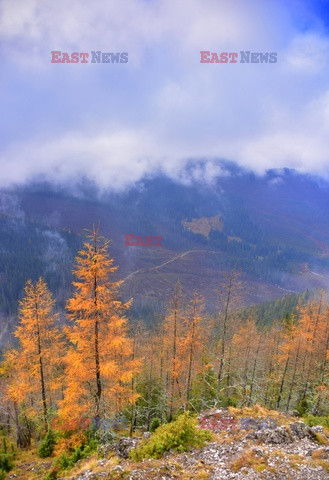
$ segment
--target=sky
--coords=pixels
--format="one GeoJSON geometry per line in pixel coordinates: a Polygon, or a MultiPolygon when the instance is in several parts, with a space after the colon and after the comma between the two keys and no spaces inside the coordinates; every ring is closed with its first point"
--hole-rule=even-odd
{"type": "Polygon", "coordinates": [[[217,160],[232,161],[261,175],[268,169],[284,167],[329,178],[329,8],[327,0],[119,0],[0,0],[0,117],[0,186],[5,187],[41,179],[72,184],[84,176],[94,181],[102,188],[120,190],[147,176],[163,173],[183,181],[186,163],[192,160],[205,159],[205,168],[195,168],[194,177],[211,182],[216,175],[224,174],[217,160]],[[242,52],[277,52],[277,63],[200,63],[200,51],[223,52],[242,52]],[[128,63],[51,63],[51,51],[72,52],[128,52],[128,63]]]}

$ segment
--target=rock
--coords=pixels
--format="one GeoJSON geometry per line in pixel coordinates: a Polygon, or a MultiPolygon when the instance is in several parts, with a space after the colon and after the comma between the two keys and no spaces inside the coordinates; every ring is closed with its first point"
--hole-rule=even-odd
{"type": "Polygon", "coordinates": [[[114,450],[115,447],[114,447],[113,443],[109,443],[109,444],[100,445],[97,450],[98,455],[103,458],[107,458],[110,452],[114,450]]]}
{"type": "Polygon", "coordinates": [[[137,446],[141,439],[137,438],[123,437],[115,444],[115,447],[117,454],[119,457],[127,459],[131,450],[137,446]]]}
{"type": "Polygon", "coordinates": [[[111,471],[115,473],[121,473],[125,470],[119,465],[118,465],[114,467],[111,471]]]}
{"type": "Polygon", "coordinates": [[[323,427],[324,426],[320,426],[319,425],[311,427],[311,431],[315,433],[322,433],[320,434],[325,435],[323,427]]]}
{"type": "Polygon", "coordinates": [[[320,433],[324,436],[323,427],[319,426],[314,427],[310,427],[301,421],[297,421],[289,424],[289,427],[281,426],[274,429],[267,429],[257,430],[247,434],[245,438],[253,440],[259,440],[267,444],[287,444],[296,441],[306,439],[313,441],[316,439],[316,433],[320,433]]]}
{"type": "Polygon", "coordinates": [[[293,442],[293,438],[289,430],[285,426],[281,426],[274,429],[267,429],[257,430],[250,433],[245,437],[246,439],[259,440],[267,444],[287,444],[293,442]]]}
{"type": "Polygon", "coordinates": [[[287,415],[291,417],[296,417],[296,418],[300,417],[300,413],[296,410],[292,410],[292,411],[287,412],[287,415]]]}
{"type": "MultiPolygon", "coordinates": [[[[302,421],[298,421],[289,424],[289,428],[294,437],[298,439],[308,438],[314,440],[316,437],[315,433],[317,431],[311,429],[315,427],[310,427],[303,422],[302,421]]],[[[323,428],[322,431],[323,433],[323,428]]]]}

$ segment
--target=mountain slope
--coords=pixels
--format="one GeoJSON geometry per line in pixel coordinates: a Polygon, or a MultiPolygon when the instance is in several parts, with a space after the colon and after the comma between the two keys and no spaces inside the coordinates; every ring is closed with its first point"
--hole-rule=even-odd
{"type": "Polygon", "coordinates": [[[235,268],[241,270],[243,278],[248,284],[243,302],[247,305],[273,299],[291,293],[328,285],[329,253],[329,185],[314,178],[287,171],[269,172],[262,178],[231,165],[225,164],[226,174],[218,178],[211,186],[193,179],[180,183],[164,176],[146,180],[121,193],[99,193],[87,185],[79,195],[73,195],[66,189],[43,184],[3,191],[0,196],[0,312],[7,315],[13,314],[27,277],[35,279],[40,275],[45,276],[63,308],[71,280],[71,265],[81,242],[84,229],[100,222],[102,234],[112,239],[111,252],[119,266],[118,277],[124,279],[122,293],[127,297],[134,296],[136,305],[147,310],[161,309],[175,282],[180,278],[187,293],[197,289],[206,297],[208,311],[214,311],[217,306],[217,288],[224,270],[235,268]],[[162,247],[125,247],[125,233],[143,236],[150,235],[163,236],[162,247]]]}

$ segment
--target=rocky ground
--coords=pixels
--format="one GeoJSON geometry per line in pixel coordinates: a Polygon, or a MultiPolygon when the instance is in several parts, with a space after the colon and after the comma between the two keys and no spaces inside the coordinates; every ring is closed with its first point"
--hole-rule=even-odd
{"type": "MultiPolygon", "coordinates": [[[[130,450],[141,440],[137,438],[122,438],[114,445],[105,446],[92,458],[78,462],[73,470],[59,480],[85,480],[108,479],[146,480],[150,479],[163,480],[177,479],[190,480],[260,479],[271,480],[316,480],[329,479],[329,431],[321,426],[309,427],[304,423],[295,419],[282,417],[283,421],[275,428],[261,428],[257,430],[245,430],[237,429],[224,431],[220,429],[214,432],[213,440],[202,449],[194,450],[181,454],[170,452],[161,459],[157,460],[147,460],[137,463],[127,459],[130,450]]],[[[215,411],[209,415],[232,415],[232,412],[215,411]]],[[[7,478],[15,478],[14,473],[7,478]]],[[[16,478],[29,478],[16,475],[16,478]]]]}

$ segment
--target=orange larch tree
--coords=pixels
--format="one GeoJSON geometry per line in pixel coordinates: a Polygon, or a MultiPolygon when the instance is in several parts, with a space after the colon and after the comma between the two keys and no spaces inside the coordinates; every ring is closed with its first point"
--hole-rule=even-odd
{"type": "Polygon", "coordinates": [[[68,318],[74,323],[66,328],[67,337],[71,345],[66,356],[67,375],[64,399],[61,403],[60,415],[64,417],[93,414],[97,416],[118,413],[123,408],[124,404],[135,401],[137,396],[131,389],[131,381],[138,369],[140,363],[133,354],[132,343],[127,334],[127,320],[124,314],[130,308],[131,300],[125,303],[118,299],[118,289],[123,281],[112,281],[108,278],[119,268],[113,265],[114,261],[108,254],[109,241],[99,235],[98,228],[87,232],[86,240],[76,259],[77,263],[74,273],[77,279],[73,284],[76,290],[67,303],[68,318]]]}
{"type": "Polygon", "coordinates": [[[33,414],[39,414],[41,410],[46,431],[48,427],[48,416],[49,408],[53,406],[62,381],[62,360],[63,342],[59,329],[56,324],[58,320],[58,314],[54,313],[54,300],[44,280],[40,278],[34,285],[29,279],[25,287],[25,296],[20,302],[19,317],[20,321],[14,333],[19,342],[18,348],[10,350],[6,353],[6,362],[11,368],[12,373],[7,390],[7,396],[17,405],[22,405],[33,414]]]}
{"type": "Polygon", "coordinates": [[[181,402],[183,393],[181,384],[182,360],[182,352],[180,347],[183,336],[183,301],[181,284],[178,282],[175,286],[172,298],[170,300],[168,310],[164,320],[164,345],[166,364],[166,389],[168,393],[169,401],[169,420],[173,418],[174,407],[177,402],[181,402]]]}
{"type": "Polygon", "coordinates": [[[204,300],[197,292],[193,292],[193,297],[187,308],[186,314],[184,316],[184,331],[180,346],[183,358],[185,358],[185,366],[184,371],[186,379],[185,404],[185,409],[189,408],[191,392],[192,382],[196,374],[201,372],[203,365],[202,358],[203,349],[206,342],[207,331],[204,330],[203,320],[204,300]]]}
{"type": "Polygon", "coordinates": [[[236,271],[232,271],[224,273],[222,281],[219,287],[219,298],[220,308],[218,322],[219,331],[218,354],[217,392],[217,396],[216,400],[218,405],[220,403],[222,382],[225,375],[226,361],[228,346],[233,335],[233,331],[236,323],[233,318],[233,315],[241,305],[243,284],[240,280],[240,273],[236,271]]]}

